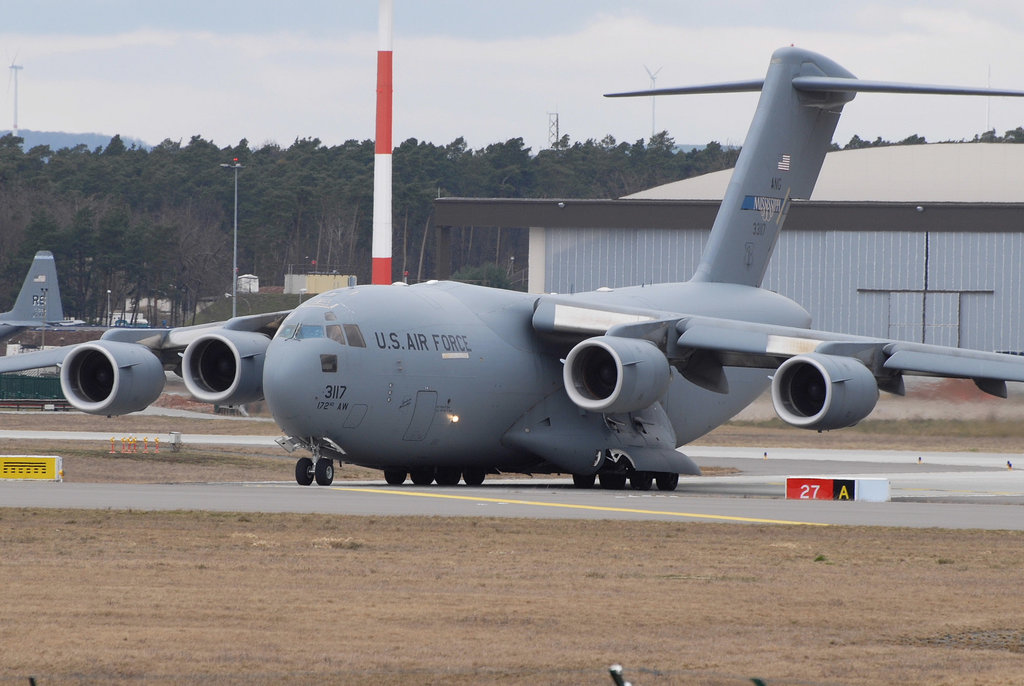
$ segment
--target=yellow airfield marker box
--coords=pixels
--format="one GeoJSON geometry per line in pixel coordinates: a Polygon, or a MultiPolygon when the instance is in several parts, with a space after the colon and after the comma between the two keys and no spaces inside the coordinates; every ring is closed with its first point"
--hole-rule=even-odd
{"type": "Polygon", "coordinates": [[[63,481],[62,457],[58,456],[38,456],[6,455],[0,457],[0,479],[17,480],[40,480],[63,481]]]}

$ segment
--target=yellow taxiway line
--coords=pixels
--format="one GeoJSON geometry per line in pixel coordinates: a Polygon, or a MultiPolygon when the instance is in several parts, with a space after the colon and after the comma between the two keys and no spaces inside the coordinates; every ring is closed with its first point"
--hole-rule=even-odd
{"type": "Polygon", "coordinates": [[[370,488],[342,487],[332,487],[333,490],[363,493],[376,493],[380,494],[456,500],[475,502],[532,506],[621,513],[655,515],[674,517],[752,523],[813,526],[831,526],[827,523],[794,521],[759,518],[679,512],[604,506],[521,500],[502,498],[491,498],[476,496],[467,496],[439,493],[430,493],[407,490],[397,490],[370,488]]]}

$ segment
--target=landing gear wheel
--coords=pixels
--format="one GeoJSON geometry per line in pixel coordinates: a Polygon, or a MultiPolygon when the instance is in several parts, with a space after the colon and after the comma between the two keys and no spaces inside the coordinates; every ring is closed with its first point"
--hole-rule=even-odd
{"type": "Polygon", "coordinates": [[[594,487],[596,479],[596,474],[573,474],[572,477],[574,487],[578,489],[589,489],[594,487]]]}
{"type": "Polygon", "coordinates": [[[430,485],[434,479],[434,468],[420,468],[418,469],[414,469],[410,471],[410,477],[413,483],[417,485],[430,485]]]}
{"type": "Polygon", "coordinates": [[[656,473],[655,478],[658,489],[662,491],[674,491],[678,485],[679,477],[679,473],[656,473]]]}
{"type": "Polygon", "coordinates": [[[438,485],[449,486],[454,486],[458,485],[462,475],[460,468],[438,467],[435,472],[435,480],[438,485]]]}
{"type": "Polygon", "coordinates": [[[651,489],[654,481],[654,475],[650,472],[640,471],[636,471],[629,475],[630,486],[632,490],[641,491],[647,491],[651,489]]]}
{"type": "Polygon", "coordinates": [[[607,473],[601,473],[599,476],[600,485],[602,489],[611,490],[621,490],[625,488],[627,476],[624,472],[611,472],[607,473]]]}
{"type": "Polygon", "coordinates": [[[387,484],[395,486],[402,485],[405,481],[407,474],[405,471],[386,469],[384,472],[384,477],[387,484]]]}
{"type": "Polygon", "coordinates": [[[311,459],[307,457],[303,457],[297,461],[295,469],[295,475],[296,481],[299,485],[306,486],[310,485],[314,479],[314,465],[311,459]]]}
{"type": "Polygon", "coordinates": [[[486,471],[482,469],[467,469],[462,471],[462,478],[467,486],[479,486],[484,482],[486,475],[486,471]]]}
{"type": "Polygon", "coordinates": [[[333,460],[322,458],[316,461],[314,471],[315,480],[318,485],[325,486],[329,486],[333,482],[334,474],[334,469],[333,460]]]}

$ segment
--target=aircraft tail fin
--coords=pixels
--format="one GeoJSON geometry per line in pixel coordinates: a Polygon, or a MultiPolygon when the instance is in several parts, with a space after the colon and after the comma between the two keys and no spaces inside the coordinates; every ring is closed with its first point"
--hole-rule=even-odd
{"type": "Polygon", "coordinates": [[[63,319],[63,313],[55,263],[52,253],[48,251],[38,251],[35,256],[12,310],[0,315],[0,319],[4,324],[18,326],[37,326],[49,323],[60,323],[63,319]]]}
{"type": "Polygon", "coordinates": [[[760,285],[792,200],[810,198],[844,105],[859,92],[1024,96],[1024,92],[978,88],[908,84],[860,80],[832,60],[810,51],[792,47],[775,50],[764,81],[757,80],[612,94],[608,97],[762,91],[745,141],[693,281],[760,285]]]}

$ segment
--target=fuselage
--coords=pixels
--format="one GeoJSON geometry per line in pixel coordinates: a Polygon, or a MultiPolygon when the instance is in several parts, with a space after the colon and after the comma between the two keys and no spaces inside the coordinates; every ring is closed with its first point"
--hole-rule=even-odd
{"type": "MultiPolygon", "coordinates": [[[[532,410],[575,417],[586,414],[573,406],[562,385],[562,361],[572,343],[536,332],[532,323],[539,296],[448,282],[435,282],[411,286],[364,286],[327,292],[298,307],[285,320],[267,349],[263,391],[276,421],[287,434],[304,439],[327,439],[343,451],[345,461],[380,468],[428,465],[472,466],[513,471],[544,471],[552,466],[509,436],[532,410]]],[[[809,315],[792,301],[760,289],[724,284],[688,283],[580,294],[571,300],[580,306],[639,308],[651,311],[702,314],[807,327],[809,315]]],[[[765,370],[728,369],[730,392],[724,395],[703,390],[673,372],[673,380],[662,402],[674,430],[677,446],[694,439],[735,414],[764,390],[769,380],[765,370]]],[[[600,416],[589,419],[594,426],[601,427],[600,416]]]]}

